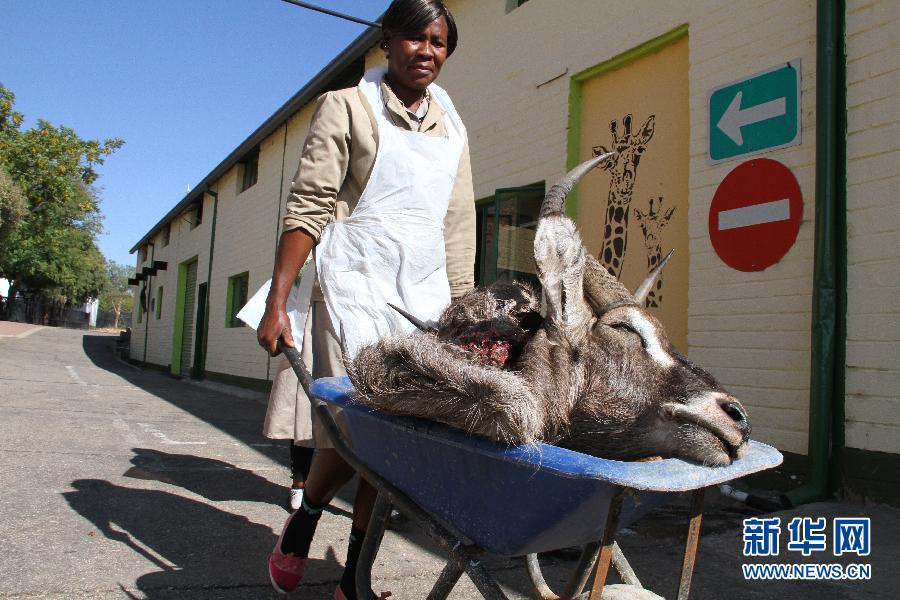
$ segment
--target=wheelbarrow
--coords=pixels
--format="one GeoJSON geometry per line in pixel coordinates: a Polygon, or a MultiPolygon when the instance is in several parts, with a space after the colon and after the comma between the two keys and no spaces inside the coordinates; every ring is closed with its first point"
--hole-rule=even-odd
{"type": "Polygon", "coordinates": [[[547,444],[505,446],[423,419],[390,416],[353,402],[354,388],[347,377],[312,380],[293,349],[288,347],[286,354],[321,416],[337,452],[378,490],[378,495],[358,563],[356,582],[359,598],[371,588],[371,572],[390,514],[394,508],[415,522],[449,554],[448,561],[427,598],[433,600],[445,599],[465,571],[486,600],[506,600],[505,594],[481,562],[486,553],[504,557],[524,556],[536,599],[661,598],[643,588],[615,541],[615,533],[679,493],[691,492],[690,515],[677,599],[688,599],[699,541],[705,488],[777,466],[783,461],[780,453],[768,445],[751,441],[746,456],[725,467],[706,467],[677,458],[643,462],[625,462],[594,457],[547,444]],[[536,553],[583,545],[581,556],[561,596],[547,586],[536,553]],[[610,566],[616,570],[623,584],[605,586],[610,566]],[[591,591],[583,591],[596,564],[591,591]],[[329,406],[341,408],[338,425],[329,406]]]}

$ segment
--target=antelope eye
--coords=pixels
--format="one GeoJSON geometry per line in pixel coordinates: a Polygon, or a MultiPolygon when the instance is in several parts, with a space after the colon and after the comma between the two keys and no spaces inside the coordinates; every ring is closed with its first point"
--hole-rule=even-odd
{"type": "Polygon", "coordinates": [[[618,323],[613,323],[609,325],[612,328],[620,331],[624,331],[629,332],[636,335],[639,335],[637,331],[628,323],[624,322],[616,322],[618,323]]]}
{"type": "Polygon", "coordinates": [[[646,348],[646,342],[640,334],[630,323],[624,322],[619,322],[608,325],[614,329],[632,334],[637,337],[640,341],[642,346],[646,348]]]}

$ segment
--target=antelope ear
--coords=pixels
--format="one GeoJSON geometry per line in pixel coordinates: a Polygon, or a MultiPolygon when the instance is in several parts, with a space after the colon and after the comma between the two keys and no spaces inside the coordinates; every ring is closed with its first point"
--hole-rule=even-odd
{"type": "Polygon", "coordinates": [[[674,253],[674,249],[669,252],[651,272],[647,276],[634,292],[634,300],[636,304],[641,305],[645,303],[647,296],[659,278],[663,269],[674,253]]]}
{"type": "Polygon", "coordinates": [[[580,325],[591,316],[584,298],[583,279],[586,253],[581,239],[574,224],[565,214],[563,209],[565,197],[582,177],[594,167],[612,157],[614,153],[606,153],[587,160],[574,168],[561,180],[552,186],[542,202],[537,230],[534,241],[534,254],[539,277],[548,302],[546,317],[554,319],[567,325],[580,325]]]}

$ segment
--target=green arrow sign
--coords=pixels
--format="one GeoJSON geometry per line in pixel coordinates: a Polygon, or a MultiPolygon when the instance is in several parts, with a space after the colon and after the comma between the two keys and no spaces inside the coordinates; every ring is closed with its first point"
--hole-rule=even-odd
{"type": "Polygon", "coordinates": [[[800,144],[800,59],[788,63],[712,90],[709,97],[709,159],[714,163],[784,147],[800,144]]]}

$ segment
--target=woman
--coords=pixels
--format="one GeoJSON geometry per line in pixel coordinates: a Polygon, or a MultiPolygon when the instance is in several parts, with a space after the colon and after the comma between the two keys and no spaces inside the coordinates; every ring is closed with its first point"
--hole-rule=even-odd
{"type": "MultiPolygon", "coordinates": [[[[388,334],[410,331],[411,325],[387,306],[388,301],[427,321],[435,319],[452,298],[472,289],[475,246],[475,217],[466,131],[447,94],[433,83],[456,46],[457,30],[452,16],[440,0],[395,0],[384,15],[382,48],[386,53],[389,68],[369,70],[357,87],[325,94],[320,100],[301,157],[288,208],[265,313],[257,331],[260,344],[274,356],[278,339],[294,345],[286,309],[291,286],[299,269],[315,245],[314,266],[320,287],[312,291],[312,340],[314,378],[345,374],[336,330],[343,330],[345,346],[352,357],[358,348],[388,334]]],[[[293,591],[301,580],[318,517],[340,487],[353,476],[353,470],[336,454],[314,413],[313,433],[317,450],[307,478],[301,507],[289,518],[269,559],[269,572],[274,587],[281,592],[293,591]]],[[[344,574],[334,598],[355,600],[355,567],[376,493],[364,480],[359,483],[344,574]]]]}

